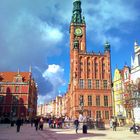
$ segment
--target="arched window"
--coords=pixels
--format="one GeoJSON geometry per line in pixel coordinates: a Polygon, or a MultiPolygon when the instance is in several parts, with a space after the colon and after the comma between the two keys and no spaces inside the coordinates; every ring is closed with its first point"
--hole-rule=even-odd
{"type": "Polygon", "coordinates": [[[103,57],[102,62],[102,77],[104,80],[105,76],[105,61],[103,57]]]}
{"type": "Polygon", "coordinates": [[[94,60],[95,73],[95,78],[97,78],[98,68],[98,62],[96,57],[94,60]]]}
{"type": "Polygon", "coordinates": [[[91,63],[90,62],[90,58],[88,56],[87,61],[87,76],[89,79],[90,75],[90,71],[91,73],[90,67],[91,63]]]}

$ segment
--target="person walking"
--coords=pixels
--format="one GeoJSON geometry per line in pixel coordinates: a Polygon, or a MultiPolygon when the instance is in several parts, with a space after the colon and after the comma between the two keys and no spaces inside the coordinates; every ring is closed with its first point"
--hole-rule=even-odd
{"type": "Polygon", "coordinates": [[[42,130],[43,130],[43,125],[44,121],[42,117],[41,116],[39,123],[39,129],[42,130]]]}
{"type": "Polygon", "coordinates": [[[117,120],[115,119],[113,119],[113,131],[116,131],[117,124],[117,120]]]}
{"type": "Polygon", "coordinates": [[[33,126],[34,120],[32,117],[30,123],[31,121],[31,128],[33,126]]]}
{"type": "Polygon", "coordinates": [[[39,121],[38,118],[35,118],[34,122],[36,131],[38,130],[38,125],[39,121]]]}
{"type": "Polygon", "coordinates": [[[17,132],[20,132],[20,127],[22,123],[21,124],[21,119],[19,117],[16,122],[17,128],[17,132]]]}
{"type": "Polygon", "coordinates": [[[74,124],[76,129],[76,133],[78,133],[79,123],[79,121],[77,117],[75,121],[74,122],[74,124]]]}
{"type": "Polygon", "coordinates": [[[134,122],[133,126],[133,130],[134,134],[137,134],[136,124],[134,122]]]}

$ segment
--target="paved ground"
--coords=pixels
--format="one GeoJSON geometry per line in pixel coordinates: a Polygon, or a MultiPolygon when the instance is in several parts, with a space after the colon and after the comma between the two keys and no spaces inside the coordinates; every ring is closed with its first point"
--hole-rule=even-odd
{"type": "Polygon", "coordinates": [[[140,134],[133,134],[133,132],[129,132],[128,128],[118,128],[118,130],[116,132],[111,129],[103,130],[88,130],[88,134],[82,134],[82,129],[81,131],[80,129],[78,134],[76,134],[74,129],[49,129],[46,125],[43,131],[36,131],[34,127],[32,127],[29,125],[23,125],[21,128],[21,130],[18,134],[16,131],[16,127],[11,127],[8,125],[0,125],[0,140],[140,140],[140,134]]]}

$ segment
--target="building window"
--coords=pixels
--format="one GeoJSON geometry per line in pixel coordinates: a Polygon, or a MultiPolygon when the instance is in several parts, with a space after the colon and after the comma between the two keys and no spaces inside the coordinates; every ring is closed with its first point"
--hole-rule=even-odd
{"type": "Polygon", "coordinates": [[[104,89],[107,89],[107,80],[103,80],[103,85],[104,89]]]}
{"type": "Polygon", "coordinates": [[[18,93],[19,91],[19,86],[16,86],[15,89],[15,93],[18,93]]]}
{"type": "Polygon", "coordinates": [[[91,79],[88,79],[88,89],[91,89],[92,87],[92,83],[91,79]]]}
{"type": "Polygon", "coordinates": [[[99,118],[101,118],[101,111],[96,111],[96,116],[97,120],[99,118]]]}
{"type": "Polygon", "coordinates": [[[109,119],[109,111],[105,111],[105,119],[109,119]]]}
{"type": "Polygon", "coordinates": [[[18,96],[13,96],[13,103],[16,104],[18,103],[18,96]]]}
{"type": "Polygon", "coordinates": [[[83,62],[80,62],[80,65],[83,65],[83,62]]]}
{"type": "Polygon", "coordinates": [[[88,97],[88,106],[92,106],[92,96],[90,94],[88,97]]]}
{"type": "Polygon", "coordinates": [[[80,95],[79,100],[79,105],[82,106],[84,105],[84,96],[82,95],[80,95]]]}
{"type": "Polygon", "coordinates": [[[3,92],[3,88],[0,84],[0,92],[3,92]]]}
{"type": "Polygon", "coordinates": [[[10,87],[7,87],[6,92],[6,93],[10,93],[11,91],[10,87]]]}
{"type": "Polygon", "coordinates": [[[92,118],[91,117],[91,110],[88,110],[88,117],[92,118]]]}
{"type": "Polygon", "coordinates": [[[96,106],[100,106],[100,96],[96,96],[96,106]]]}
{"type": "Polygon", "coordinates": [[[99,80],[96,80],[96,89],[99,89],[99,80]]]}
{"type": "Polygon", "coordinates": [[[104,96],[104,106],[107,107],[108,107],[108,96],[104,96]]]}
{"type": "Polygon", "coordinates": [[[3,103],[4,101],[4,96],[0,96],[0,103],[3,103]]]}
{"type": "Polygon", "coordinates": [[[103,62],[102,67],[102,77],[104,80],[105,74],[105,64],[103,62]]]}
{"type": "Polygon", "coordinates": [[[13,106],[12,109],[12,115],[15,116],[17,115],[18,107],[17,106],[13,106]]]}
{"type": "Polygon", "coordinates": [[[80,83],[80,89],[83,89],[84,87],[84,80],[82,79],[80,79],[79,83],[80,81],[79,85],[80,83]]]}

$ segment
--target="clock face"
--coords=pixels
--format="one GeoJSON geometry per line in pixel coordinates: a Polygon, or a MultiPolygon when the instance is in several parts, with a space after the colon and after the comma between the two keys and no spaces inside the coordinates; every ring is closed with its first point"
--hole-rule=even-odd
{"type": "Polygon", "coordinates": [[[80,36],[82,35],[82,29],[79,27],[75,29],[75,35],[80,36]]]}

